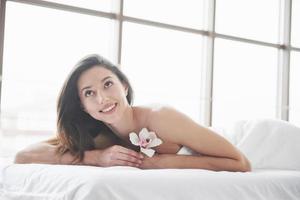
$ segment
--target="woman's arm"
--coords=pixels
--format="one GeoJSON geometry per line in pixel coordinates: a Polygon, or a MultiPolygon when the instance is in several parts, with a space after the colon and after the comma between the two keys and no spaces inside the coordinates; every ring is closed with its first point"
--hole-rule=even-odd
{"type": "MultiPolygon", "coordinates": [[[[171,108],[165,107],[152,112],[151,116],[149,118],[149,129],[156,132],[162,140],[167,140],[174,143],[186,146],[201,154],[203,156],[192,156],[170,155],[159,155],[155,158],[157,162],[157,166],[160,168],[196,168],[209,169],[219,171],[225,170],[230,171],[250,171],[251,167],[249,162],[245,156],[229,142],[224,138],[207,128],[201,126],[183,114],[171,108]]],[[[147,161],[151,161],[151,157],[150,159],[147,161]]]]}
{"type": "Polygon", "coordinates": [[[50,144],[47,142],[39,142],[41,143],[34,144],[17,153],[15,157],[15,163],[20,164],[34,163],[53,164],[62,164],[69,165],[73,164],[80,165],[89,165],[106,167],[119,165],[120,166],[128,166],[139,167],[141,163],[142,155],[130,149],[128,149],[118,145],[114,145],[104,149],[97,149],[85,151],[83,160],[79,161],[72,155],[68,151],[62,155],[57,153],[57,146],[50,144]]]}
{"type": "Polygon", "coordinates": [[[241,161],[227,158],[223,158],[208,156],[196,156],[184,155],[164,154],[160,154],[150,158],[148,157],[143,160],[143,164],[141,166],[142,169],[150,169],[173,168],[178,168],[185,169],[183,168],[204,169],[218,171],[235,171],[246,172],[251,170],[249,161],[246,158],[241,161]]]}
{"type": "Polygon", "coordinates": [[[57,146],[55,145],[50,144],[47,142],[41,142],[29,146],[26,148],[20,151],[16,154],[14,162],[18,164],[38,163],[51,164],[87,164],[85,165],[91,164],[90,159],[89,161],[90,156],[90,152],[86,152],[84,158],[82,162],[76,161],[75,157],[73,156],[68,152],[60,156],[57,152],[57,146]]]}

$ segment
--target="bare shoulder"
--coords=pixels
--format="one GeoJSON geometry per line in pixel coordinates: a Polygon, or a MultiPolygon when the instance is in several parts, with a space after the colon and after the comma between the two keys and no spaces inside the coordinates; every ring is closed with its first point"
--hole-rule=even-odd
{"type": "Polygon", "coordinates": [[[159,105],[161,106],[152,107],[152,108],[149,114],[148,121],[149,125],[152,126],[156,126],[160,124],[165,123],[171,122],[169,123],[176,122],[179,120],[186,119],[191,120],[188,116],[178,110],[173,107],[164,105],[159,105]]]}
{"type": "Polygon", "coordinates": [[[164,138],[171,142],[179,144],[181,143],[179,138],[182,133],[183,135],[186,130],[187,132],[187,128],[192,128],[193,126],[197,126],[197,125],[193,120],[183,113],[170,106],[167,106],[163,105],[161,106],[157,106],[152,108],[149,114],[147,121],[147,127],[151,130],[156,132],[159,136],[160,137],[164,138]]]}
{"type": "Polygon", "coordinates": [[[135,107],[136,117],[137,117],[142,128],[146,127],[151,130],[154,131],[160,135],[162,134],[168,137],[167,134],[173,134],[178,132],[173,129],[184,128],[181,126],[185,125],[189,126],[193,125],[197,125],[192,119],[183,113],[170,106],[156,104],[154,105],[139,107],[135,107]]]}
{"type": "Polygon", "coordinates": [[[173,124],[174,120],[170,119],[170,116],[174,116],[175,115],[173,114],[178,112],[173,108],[169,106],[158,104],[153,104],[149,106],[146,106],[144,112],[145,110],[146,115],[143,128],[144,127],[145,127],[150,131],[155,132],[157,136],[158,137],[164,142],[156,148],[155,146],[155,150],[159,153],[165,153],[172,154],[178,152],[178,151],[182,145],[176,141],[178,141],[179,140],[174,140],[176,133],[176,132],[172,129],[177,127],[175,122],[173,124]]]}
{"type": "Polygon", "coordinates": [[[203,141],[207,140],[207,138],[211,136],[213,132],[207,128],[201,125],[195,121],[187,115],[172,107],[168,106],[163,106],[157,109],[153,109],[149,115],[148,123],[148,127],[152,130],[157,132],[161,138],[163,137],[174,143],[183,145],[190,146],[190,141],[196,140],[199,141],[203,141]]]}

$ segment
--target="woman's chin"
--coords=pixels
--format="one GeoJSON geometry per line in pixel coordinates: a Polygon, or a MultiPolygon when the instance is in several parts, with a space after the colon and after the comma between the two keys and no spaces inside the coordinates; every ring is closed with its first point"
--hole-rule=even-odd
{"type": "Polygon", "coordinates": [[[115,124],[118,120],[119,118],[115,116],[110,116],[112,117],[108,117],[102,118],[104,117],[98,118],[100,117],[96,118],[96,119],[103,122],[103,123],[108,124],[115,124]]]}

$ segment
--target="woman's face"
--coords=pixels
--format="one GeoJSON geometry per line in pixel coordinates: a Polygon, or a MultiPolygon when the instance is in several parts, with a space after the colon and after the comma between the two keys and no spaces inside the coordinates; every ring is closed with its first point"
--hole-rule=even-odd
{"type": "Polygon", "coordinates": [[[126,107],[129,106],[126,98],[128,90],[127,86],[121,83],[121,82],[115,74],[109,70],[100,66],[95,66],[82,73],[78,80],[77,86],[78,90],[79,97],[84,111],[94,118],[109,124],[113,124],[119,120],[124,112],[126,107]]]}

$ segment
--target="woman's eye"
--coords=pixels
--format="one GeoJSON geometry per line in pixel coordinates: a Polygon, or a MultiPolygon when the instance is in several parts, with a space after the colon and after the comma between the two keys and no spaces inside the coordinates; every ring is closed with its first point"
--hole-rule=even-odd
{"type": "Polygon", "coordinates": [[[85,92],[85,97],[89,97],[89,96],[93,95],[93,91],[89,91],[89,90],[85,92]]]}
{"type": "Polygon", "coordinates": [[[113,82],[111,81],[107,81],[106,83],[105,81],[104,87],[107,88],[113,85],[113,82]]]}

